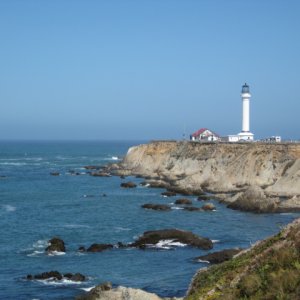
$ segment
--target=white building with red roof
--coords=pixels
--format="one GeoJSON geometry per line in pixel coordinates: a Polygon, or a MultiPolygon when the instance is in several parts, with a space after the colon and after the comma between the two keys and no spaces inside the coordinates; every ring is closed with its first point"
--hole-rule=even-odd
{"type": "Polygon", "coordinates": [[[190,139],[190,140],[195,141],[216,141],[220,139],[220,136],[214,132],[206,128],[202,128],[191,134],[190,139]]]}

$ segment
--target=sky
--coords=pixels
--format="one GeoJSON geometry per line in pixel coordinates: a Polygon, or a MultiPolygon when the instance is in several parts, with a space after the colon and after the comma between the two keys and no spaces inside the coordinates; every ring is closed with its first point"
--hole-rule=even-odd
{"type": "Polygon", "coordinates": [[[294,0],[82,0],[0,0],[0,139],[57,140],[121,140],[180,139],[205,126],[223,136],[241,132],[242,116],[241,86],[246,82],[250,85],[251,103],[250,128],[257,138],[280,135],[285,139],[300,139],[300,75],[300,1],[294,0]]]}

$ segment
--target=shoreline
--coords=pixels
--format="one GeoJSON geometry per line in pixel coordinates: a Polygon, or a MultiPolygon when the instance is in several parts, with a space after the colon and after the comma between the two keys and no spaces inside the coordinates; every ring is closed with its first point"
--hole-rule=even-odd
{"type": "Polygon", "coordinates": [[[160,187],[184,195],[193,195],[198,196],[204,193],[213,194],[216,200],[227,205],[231,208],[246,211],[251,211],[259,213],[272,212],[300,212],[300,144],[286,143],[273,144],[269,143],[208,143],[165,141],[155,141],[149,143],[131,147],[121,163],[108,165],[104,171],[116,176],[134,176],[144,178],[149,187],[160,187]],[[258,200],[251,203],[254,198],[258,200]]]}

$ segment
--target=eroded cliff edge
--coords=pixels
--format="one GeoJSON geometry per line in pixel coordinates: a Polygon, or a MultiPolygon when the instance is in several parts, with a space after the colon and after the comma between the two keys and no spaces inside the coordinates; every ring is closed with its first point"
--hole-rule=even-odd
{"type": "MultiPolygon", "coordinates": [[[[284,143],[277,144],[257,143],[208,143],[165,141],[158,141],[133,147],[129,149],[127,154],[122,162],[115,171],[117,175],[137,175],[147,178],[153,186],[162,186],[196,194],[202,191],[214,192],[218,198],[229,203],[239,201],[243,206],[243,201],[248,201],[247,197],[271,201],[268,210],[281,211],[296,210],[300,209],[300,144],[284,143]]],[[[241,207],[231,207],[239,209],[241,207]]]]}

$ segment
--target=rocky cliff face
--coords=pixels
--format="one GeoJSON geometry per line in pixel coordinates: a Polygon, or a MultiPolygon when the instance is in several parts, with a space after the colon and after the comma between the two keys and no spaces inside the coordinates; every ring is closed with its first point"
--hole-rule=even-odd
{"type": "Polygon", "coordinates": [[[279,197],[283,197],[292,203],[299,203],[300,187],[300,144],[235,143],[207,143],[187,142],[159,141],[130,148],[121,165],[120,174],[129,175],[138,175],[154,179],[168,186],[195,191],[210,191],[214,193],[235,193],[243,191],[252,186],[261,188],[265,196],[276,197],[276,202],[280,201],[279,197]]]}

